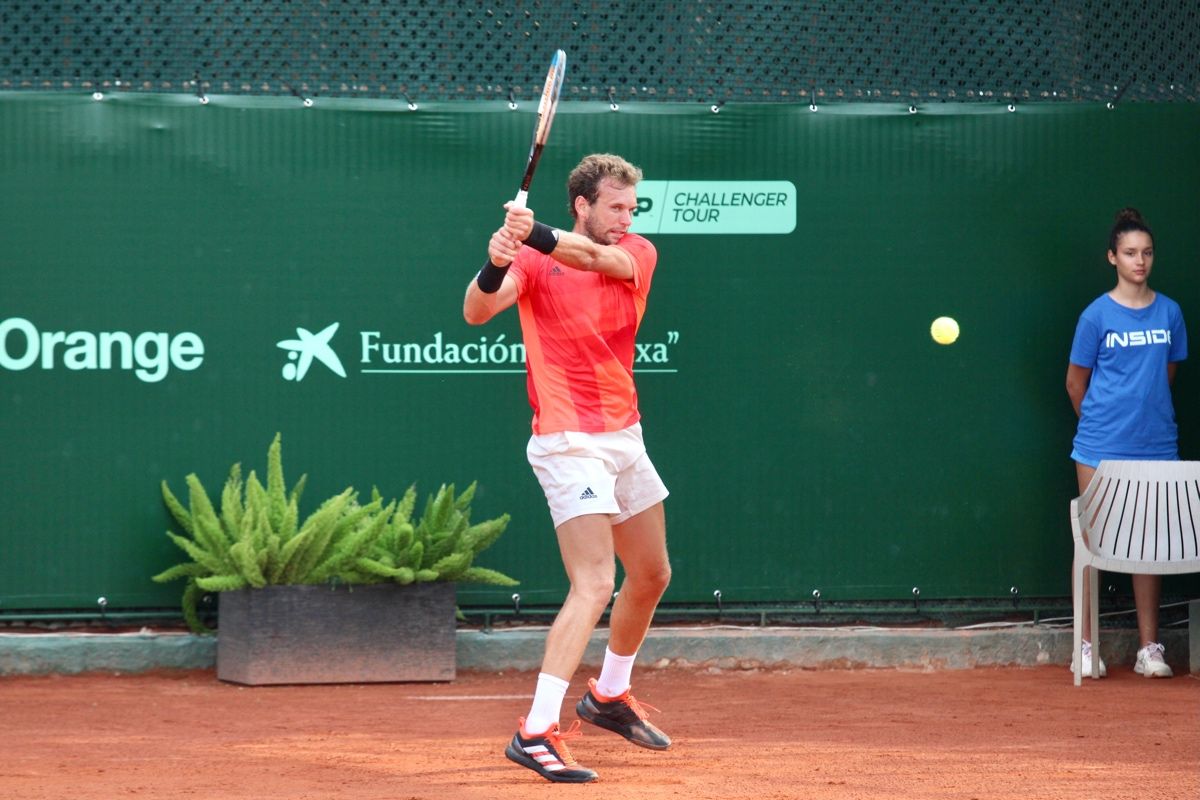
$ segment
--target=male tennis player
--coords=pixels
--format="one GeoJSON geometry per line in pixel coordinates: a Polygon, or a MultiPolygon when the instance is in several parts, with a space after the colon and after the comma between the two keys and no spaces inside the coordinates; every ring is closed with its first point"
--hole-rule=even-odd
{"type": "Polygon", "coordinates": [[[575,762],[564,740],[580,734],[578,720],[565,732],[558,723],[564,696],[592,633],[613,594],[616,555],[626,574],[610,616],[610,635],[602,670],[576,708],[581,719],[622,735],[634,744],[657,750],[668,749],[671,740],[652,723],[629,691],[633,663],[670,576],[662,502],[668,493],[644,449],[633,377],[635,335],[644,312],[657,258],[654,246],[630,230],[641,171],[617,155],[588,155],[568,176],[568,203],[575,222],[571,231],[557,230],[535,220],[533,211],[508,204],[504,224],[490,238],[487,263],[467,288],[463,314],[469,324],[481,324],[517,303],[527,356],[527,388],[534,417],[527,455],[547,499],[571,589],[549,632],[532,707],[504,752],[508,758],[555,782],[596,781],[597,774],[575,762]]]}

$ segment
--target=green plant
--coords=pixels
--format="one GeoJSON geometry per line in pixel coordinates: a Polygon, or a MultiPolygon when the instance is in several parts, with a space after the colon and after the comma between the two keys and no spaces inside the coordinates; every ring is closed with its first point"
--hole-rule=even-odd
{"type": "Polygon", "coordinates": [[[470,505],[477,484],[473,483],[456,498],[454,484],[444,485],[427,499],[422,516],[414,524],[412,517],[418,492],[412,485],[401,499],[385,503],[377,488],[373,489],[371,502],[361,506],[352,487],[325,501],[306,519],[300,523],[299,504],[307,476],[302,476],[290,492],[286,489],[281,458],[281,436],[277,433],[268,451],[267,484],[265,488],[252,470],[243,483],[240,464],[234,464],[224,487],[218,512],[195,473],[187,475],[188,508],[174,495],[164,479],[161,487],[165,504],[186,535],[166,533],[191,559],[152,577],[157,583],[186,578],[182,604],[185,620],[194,632],[211,632],[198,617],[197,602],[206,593],[272,585],[351,583],[453,581],[512,586],[518,582],[501,572],[473,565],[474,557],[497,540],[511,519],[507,514],[471,526],[470,505]]]}

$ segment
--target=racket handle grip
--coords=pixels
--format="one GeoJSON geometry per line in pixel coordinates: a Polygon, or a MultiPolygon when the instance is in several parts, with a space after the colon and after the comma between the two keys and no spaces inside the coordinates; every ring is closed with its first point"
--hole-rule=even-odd
{"type": "Polygon", "coordinates": [[[525,190],[519,190],[513,201],[513,206],[517,208],[526,208],[527,204],[528,192],[525,190]]]}

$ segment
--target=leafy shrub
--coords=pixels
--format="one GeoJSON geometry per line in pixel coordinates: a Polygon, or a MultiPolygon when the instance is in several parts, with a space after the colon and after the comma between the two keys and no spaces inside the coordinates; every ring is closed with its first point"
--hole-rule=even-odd
{"type": "Polygon", "coordinates": [[[376,488],[369,503],[361,506],[352,487],[329,499],[301,523],[298,507],[307,476],[302,476],[290,491],[286,490],[281,459],[281,436],[277,433],[268,451],[267,486],[263,486],[252,470],[243,483],[240,464],[234,464],[224,487],[218,512],[195,473],[187,475],[188,508],[174,495],[164,479],[161,486],[165,504],[186,535],[166,533],[191,559],[152,577],[157,583],[186,578],[182,602],[184,616],[192,631],[210,632],[199,619],[196,602],[206,593],[276,585],[335,583],[364,584],[392,581],[401,584],[431,581],[471,582],[510,586],[518,582],[501,572],[472,565],[476,555],[499,539],[510,519],[508,514],[472,525],[469,520],[475,482],[456,497],[454,484],[444,485],[427,498],[422,515],[414,524],[412,517],[418,494],[412,485],[401,498],[386,503],[376,488]]]}

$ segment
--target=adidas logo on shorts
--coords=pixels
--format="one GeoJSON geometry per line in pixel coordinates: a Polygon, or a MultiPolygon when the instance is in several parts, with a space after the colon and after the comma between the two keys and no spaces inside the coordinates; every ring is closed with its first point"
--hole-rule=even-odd
{"type": "Polygon", "coordinates": [[[588,487],[580,494],[579,499],[582,500],[593,499],[597,499],[598,496],[594,493],[590,487],[588,487]]]}

